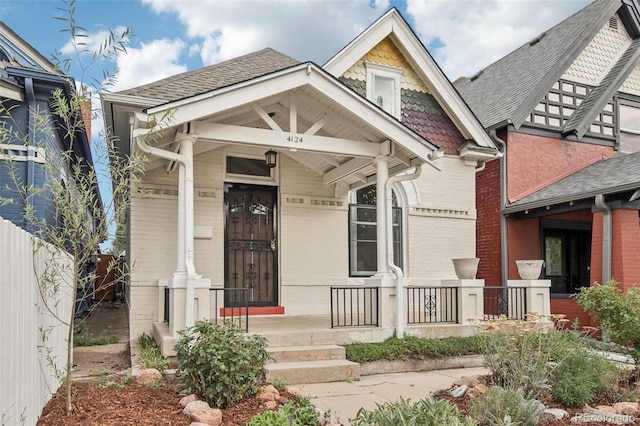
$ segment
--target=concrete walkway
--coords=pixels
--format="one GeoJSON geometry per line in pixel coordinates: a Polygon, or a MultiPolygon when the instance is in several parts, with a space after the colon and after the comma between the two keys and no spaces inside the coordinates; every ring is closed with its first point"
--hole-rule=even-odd
{"type": "Polygon", "coordinates": [[[377,404],[396,401],[402,398],[414,401],[427,397],[436,391],[450,388],[457,379],[462,377],[488,374],[488,370],[483,367],[466,368],[406,373],[398,373],[363,376],[359,381],[296,385],[304,395],[310,398],[312,403],[318,408],[324,411],[329,411],[344,425],[349,425],[349,419],[353,419],[361,407],[371,410],[375,409],[377,404]]]}

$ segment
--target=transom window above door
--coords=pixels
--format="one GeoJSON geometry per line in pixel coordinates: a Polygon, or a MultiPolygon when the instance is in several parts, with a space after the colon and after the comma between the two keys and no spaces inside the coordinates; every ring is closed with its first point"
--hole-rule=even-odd
{"type": "Polygon", "coordinates": [[[240,155],[228,154],[225,157],[225,180],[230,181],[253,183],[275,183],[276,179],[276,169],[268,167],[263,156],[240,155]]]}

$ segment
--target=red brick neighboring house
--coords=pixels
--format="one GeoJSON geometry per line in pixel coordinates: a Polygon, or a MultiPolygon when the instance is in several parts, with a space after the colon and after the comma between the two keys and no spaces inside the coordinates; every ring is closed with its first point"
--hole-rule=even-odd
{"type": "Polygon", "coordinates": [[[626,288],[640,284],[640,6],[639,0],[596,0],[583,9],[473,76],[460,81],[456,87],[484,125],[503,148],[503,157],[477,173],[477,256],[481,258],[478,277],[486,280],[488,285],[500,285],[510,279],[518,279],[515,259],[545,259],[542,278],[551,280],[551,310],[580,320],[581,324],[589,324],[589,318],[570,296],[581,287],[615,278],[626,288]]]}

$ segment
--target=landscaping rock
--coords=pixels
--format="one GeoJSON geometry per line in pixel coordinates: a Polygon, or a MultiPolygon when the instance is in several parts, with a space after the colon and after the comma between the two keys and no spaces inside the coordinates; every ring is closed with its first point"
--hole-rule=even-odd
{"type": "Polygon", "coordinates": [[[140,373],[136,378],[136,382],[142,384],[146,386],[151,385],[159,381],[163,380],[162,373],[156,369],[151,368],[147,369],[143,369],[140,373]]]}
{"type": "Polygon", "coordinates": [[[586,423],[590,423],[613,424],[618,425],[633,424],[635,420],[633,416],[622,414],[616,414],[614,407],[604,406],[598,406],[594,408],[587,406],[585,408],[585,412],[577,414],[571,419],[571,422],[577,424],[586,423]],[[611,410],[615,411],[612,414],[611,410]]]}
{"type": "Polygon", "coordinates": [[[595,407],[595,410],[597,411],[592,411],[597,413],[598,411],[612,414],[616,414],[618,413],[616,409],[614,407],[610,406],[603,405],[599,405],[595,407]]]}
{"type": "Polygon", "coordinates": [[[261,390],[263,391],[261,392],[275,394],[273,395],[279,396],[279,391],[272,385],[267,385],[261,390]]]}
{"type": "Polygon", "coordinates": [[[545,419],[551,419],[560,420],[570,415],[569,414],[568,412],[562,409],[558,409],[548,408],[544,410],[543,415],[545,419]]]}
{"type": "Polygon", "coordinates": [[[218,426],[222,424],[222,411],[216,408],[207,408],[205,409],[197,410],[191,415],[191,419],[196,422],[203,423],[212,426],[218,426]]]}
{"type": "Polygon", "coordinates": [[[487,391],[487,386],[481,383],[478,383],[478,384],[474,386],[466,392],[466,397],[473,398],[479,395],[484,395],[487,391]]]}
{"type": "Polygon", "coordinates": [[[277,399],[274,394],[269,393],[261,392],[256,395],[259,400],[263,402],[275,401],[277,399]]]}
{"type": "Polygon", "coordinates": [[[179,404],[183,407],[185,407],[190,403],[198,400],[198,398],[196,394],[192,394],[186,396],[181,399],[180,398],[179,404]]]}
{"type": "Polygon", "coordinates": [[[613,406],[618,414],[623,414],[638,417],[640,417],[640,404],[636,402],[620,402],[613,405],[613,406]]]}
{"type": "Polygon", "coordinates": [[[287,387],[287,391],[290,393],[299,397],[303,397],[303,393],[300,388],[296,387],[287,387]]]}
{"type": "Polygon", "coordinates": [[[472,388],[476,386],[480,383],[479,379],[475,376],[466,376],[456,380],[453,385],[460,386],[465,385],[469,388],[472,388]]]}
{"type": "Polygon", "coordinates": [[[184,407],[183,414],[184,414],[190,417],[195,412],[199,410],[203,410],[211,408],[207,402],[203,401],[196,400],[191,402],[184,407]]]}
{"type": "Polygon", "coordinates": [[[274,410],[278,408],[279,404],[277,401],[273,400],[269,400],[264,403],[265,407],[270,410],[274,410]]]}
{"type": "Polygon", "coordinates": [[[451,391],[451,394],[453,397],[460,398],[464,397],[468,389],[469,389],[467,385],[462,385],[456,388],[451,391]]]}

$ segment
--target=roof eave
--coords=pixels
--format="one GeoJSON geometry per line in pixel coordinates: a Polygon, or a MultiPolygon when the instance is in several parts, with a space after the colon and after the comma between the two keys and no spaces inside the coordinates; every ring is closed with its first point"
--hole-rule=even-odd
{"type": "Polygon", "coordinates": [[[599,195],[608,195],[631,191],[640,189],[640,182],[634,182],[606,189],[598,189],[576,194],[572,194],[563,196],[551,197],[547,199],[535,201],[528,203],[519,204],[514,206],[508,206],[500,210],[502,214],[510,214],[549,206],[587,199],[599,195]]]}

